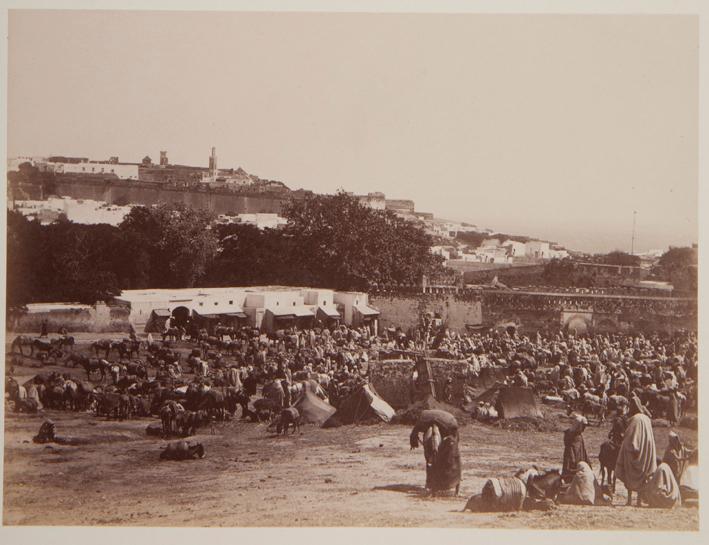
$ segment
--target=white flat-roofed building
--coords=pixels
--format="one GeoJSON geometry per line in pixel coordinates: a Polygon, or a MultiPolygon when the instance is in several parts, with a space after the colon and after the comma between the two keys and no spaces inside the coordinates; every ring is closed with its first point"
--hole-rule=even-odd
{"type": "Polygon", "coordinates": [[[333,290],[304,287],[271,286],[233,287],[209,288],[125,290],[114,301],[130,306],[129,320],[137,330],[161,331],[169,318],[171,325],[180,325],[191,319],[202,327],[209,327],[220,323],[226,326],[251,326],[266,332],[271,332],[292,326],[311,327],[317,324],[331,325],[340,321],[350,325],[372,324],[371,317],[378,316],[379,312],[369,306],[367,293],[350,292],[338,299],[340,293],[333,290]]]}

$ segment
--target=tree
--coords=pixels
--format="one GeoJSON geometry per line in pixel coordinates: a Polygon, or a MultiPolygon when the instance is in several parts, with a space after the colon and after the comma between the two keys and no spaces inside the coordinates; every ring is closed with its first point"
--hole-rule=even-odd
{"type": "Polygon", "coordinates": [[[211,228],[212,216],[208,211],[192,209],[183,204],[163,204],[149,208],[142,206],[134,207],[119,226],[131,255],[126,257],[132,262],[131,286],[138,288],[154,287],[159,288],[181,288],[194,286],[205,274],[210,263],[217,253],[217,237],[211,228]]]}
{"type": "Polygon", "coordinates": [[[7,308],[19,307],[29,302],[36,301],[40,291],[40,273],[46,269],[46,255],[42,251],[42,227],[39,221],[30,221],[18,212],[9,210],[7,214],[7,259],[6,302],[7,308]]]}
{"type": "Polygon", "coordinates": [[[373,284],[418,284],[423,275],[438,273],[441,268],[441,258],[430,253],[431,239],[420,227],[388,211],[374,210],[361,204],[358,199],[339,191],[336,195],[308,195],[303,199],[290,201],[283,212],[288,222],[283,234],[291,240],[290,264],[291,272],[304,283],[339,289],[366,289],[373,284]]]}
{"type": "Polygon", "coordinates": [[[696,294],[697,290],[697,249],[688,247],[672,247],[662,255],[653,270],[654,275],[662,280],[671,282],[677,291],[692,293],[696,294]]]}
{"type": "Polygon", "coordinates": [[[623,266],[640,266],[640,257],[620,251],[614,251],[607,254],[598,256],[598,261],[603,264],[623,266]]]}
{"type": "Polygon", "coordinates": [[[17,212],[9,212],[8,217],[7,307],[17,307],[30,302],[47,301],[75,301],[92,304],[99,300],[105,300],[119,293],[123,270],[117,257],[123,253],[118,229],[108,225],[79,225],[64,219],[44,227],[37,221],[29,221],[17,212]]]}
{"type": "Polygon", "coordinates": [[[290,246],[293,242],[278,229],[260,229],[252,225],[229,224],[219,226],[215,229],[219,242],[219,250],[208,271],[204,284],[211,286],[299,283],[300,279],[294,276],[290,264],[290,246]]]}

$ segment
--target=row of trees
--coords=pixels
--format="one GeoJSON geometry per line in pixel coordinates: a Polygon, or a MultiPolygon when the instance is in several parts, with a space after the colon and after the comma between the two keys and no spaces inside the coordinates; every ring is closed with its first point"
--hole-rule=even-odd
{"type": "Polygon", "coordinates": [[[374,284],[412,284],[420,282],[421,276],[439,273],[442,267],[440,258],[430,253],[431,238],[419,227],[386,211],[372,210],[344,192],[329,196],[315,195],[290,203],[283,212],[288,222],[283,230],[261,230],[249,225],[214,225],[211,214],[181,205],[162,205],[154,207],[134,207],[119,226],[76,224],[63,219],[45,227],[13,211],[8,214],[7,304],[12,307],[39,301],[75,301],[87,303],[108,299],[126,289],[273,284],[304,285],[355,290],[366,289],[374,284]]]}

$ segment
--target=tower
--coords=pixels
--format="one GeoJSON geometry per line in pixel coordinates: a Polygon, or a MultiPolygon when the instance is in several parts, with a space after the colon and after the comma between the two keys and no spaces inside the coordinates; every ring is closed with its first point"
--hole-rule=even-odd
{"type": "Polygon", "coordinates": [[[168,162],[167,151],[160,151],[160,166],[167,166],[168,164],[168,162]]]}
{"type": "Polygon", "coordinates": [[[209,174],[212,181],[216,180],[217,176],[217,163],[216,148],[212,146],[211,150],[211,154],[209,158],[209,174]]]}

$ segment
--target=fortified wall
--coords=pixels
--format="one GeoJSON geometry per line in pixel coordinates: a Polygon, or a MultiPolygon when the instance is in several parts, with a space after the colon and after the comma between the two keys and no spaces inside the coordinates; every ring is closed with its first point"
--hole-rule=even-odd
{"type": "Polygon", "coordinates": [[[483,319],[482,315],[481,298],[478,292],[470,291],[431,293],[424,293],[419,289],[411,289],[389,292],[370,293],[369,301],[371,305],[380,311],[379,329],[391,327],[400,327],[405,331],[419,326],[423,315],[428,312],[438,314],[449,327],[456,330],[464,331],[467,326],[479,326],[483,319]]]}
{"type": "Polygon", "coordinates": [[[697,330],[697,300],[692,298],[635,296],[597,295],[470,289],[448,286],[444,287],[415,288],[411,287],[377,291],[370,294],[370,303],[381,312],[379,328],[400,327],[406,332],[420,325],[424,314],[428,312],[437,314],[449,328],[459,331],[480,328],[512,328],[525,334],[540,332],[554,333],[562,329],[572,329],[579,333],[607,332],[614,331],[670,334],[680,329],[697,330]]]}
{"type": "MultiPolygon", "coordinates": [[[[267,213],[280,213],[284,205],[292,198],[301,198],[302,193],[289,191],[241,193],[215,189],[209,190],[188,189],[162,184],[129,180],[112,180],[84,177],[79,179],[68,176],[56,176],[56,195],[80,199],[88,199],[106,202],[110,204],[135,204],[148,206],[161,203],[182,203],[194,208],[206,209],[216,214],[267,213]]],[[[46,198],[38,184],[17,184],[22,193],[32,200],[46,198]]]]}

